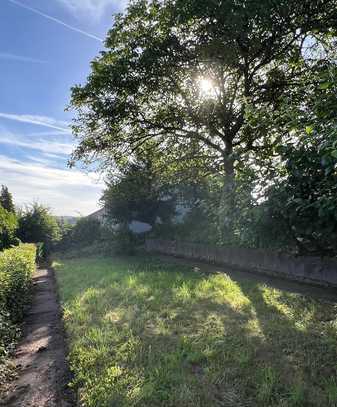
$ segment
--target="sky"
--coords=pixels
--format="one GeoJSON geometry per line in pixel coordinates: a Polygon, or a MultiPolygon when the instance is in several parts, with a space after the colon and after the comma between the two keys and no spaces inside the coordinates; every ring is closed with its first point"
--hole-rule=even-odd
{"type": "Polygon", "coordinates": [[[124,10],[127,0],[0,0],[0,184],[7,185],[14,198],[16,205],[22,206],[36,201],[50,207],[55,215],[85,216],[99,208],[98,201],[105,186],[98,175],[83,168],[79,163],[76,168],[68,169],[67,162],[76,142],[68,129],[74,113],[64,111],[70,100],[70,90],[73,85],[84,83],[90,71],[90,62],[104,47],[102,40],[113,23],[113,14],[124,10]]]}

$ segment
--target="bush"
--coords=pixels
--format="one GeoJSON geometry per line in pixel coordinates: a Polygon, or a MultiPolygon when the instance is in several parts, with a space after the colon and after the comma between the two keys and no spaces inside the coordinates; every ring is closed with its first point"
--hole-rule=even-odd
{"type": "Polygon", "coordinates": [[[89,245],[101,240],[102,227],[100,221],[96,219],[88,217],[83,218],[79,219],[73,228],[71,233],[72,235],[73,243],[76,245],[89,245]]]}
{"type": "Polygon", "coordinates": [[[133,233],[129,228],[125,227],[120,227],[114,234],[114,238],[112,247],[114,253],[121,255],[135,255],[137,251],[141,246],[144,242],[144,236],[133,233]]]}
{"type": "Polygon", "coordinates": [[[30,297],[32,281],[32,275],[35,269],[35,265],[36,249],[34,245],[20,245],[20,246],[5,250],[0,254],[0,382],[3,381],[6,371],[1,365],[5,364],[5,359],[9,352],[13,350],[16,341],[19,335],[19,330],[16,324],[22,321],[25,309],[30,297]]]}
{"type": "Polygon", "coordinates": [[[19,221],[18,237],[25,243],[43,243],[43,257],[48,257],[53,247],[59,239],[59,227],[54,216],[51,214],[49,209],[35,202],[31,207],[27,208],[24,213],[20,216],[19,221]]]}
{"type": "Polygon", "coordinates": [[[10,212],[3,208],[0,203],[0,251],[9,247],[13,244],[16,245],[16,240],[15,234],[17,227],[17,218],[15,214],[10,212]]]}
{"type": "Polygon", "coordinates": [[[71,224],[66,222],[67,221],[58,220],[59,229],[60,233],[60,238],[56,245],[55,246],[55,250],[58,251],[65,251],[69,249],[73,244],[73,233],[74,225],[71,224]]]}
{"type": "Polygon", "coordinates": [[[14,322],[18,322],[22,319],[24,308],[28,298],[31,286],[32,276],[35,269],[36,248],[35,245],[30,245],[26,244],[6,250],[0,254],[0,309],[8,312],[11,320],[14,322]]]}

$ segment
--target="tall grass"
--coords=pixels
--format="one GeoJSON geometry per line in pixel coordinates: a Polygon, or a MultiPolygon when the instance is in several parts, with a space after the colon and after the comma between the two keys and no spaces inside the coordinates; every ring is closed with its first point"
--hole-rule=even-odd
{"type": "Polygon", "coordinates": [[[70,362],[74,377],[72,385],[78,393],[81,405],[89,407],[138,406],[144,407],[265,406],[337,406],[337,348],[337,317],[334,305],[275,289],[260,283],[236,281],[225,274],[203,275],[180,265],[164,263],[155,259],[140,259],[82,258],[78,259],[59,259],[55,264],[64,310],[64,317],[70,345],[70,362]]]}

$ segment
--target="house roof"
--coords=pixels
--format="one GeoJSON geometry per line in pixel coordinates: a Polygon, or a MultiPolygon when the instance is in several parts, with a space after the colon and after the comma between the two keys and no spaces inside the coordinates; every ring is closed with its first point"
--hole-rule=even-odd
{"type": "Polygon", "coordinates": [[[96,211],[91,214],[88,215],[87,218],[101,218],[105,216],[106,214],[106,209],[104,208],[102,208],[96,211]]]}

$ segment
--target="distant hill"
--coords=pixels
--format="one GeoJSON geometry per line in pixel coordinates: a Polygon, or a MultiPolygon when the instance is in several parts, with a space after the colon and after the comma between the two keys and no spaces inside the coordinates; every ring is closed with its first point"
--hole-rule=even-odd
{"type": "Polygon", "coordinates": [[[63,223],[67,223],[71,225],[75,225],[79,219],[79,217],[69,216],[56,216],[57,220],[63,223]]]}

